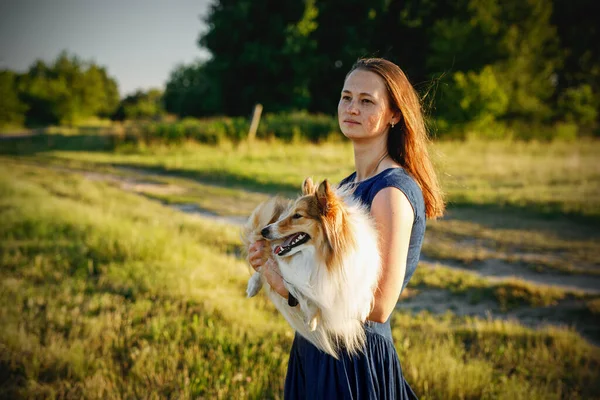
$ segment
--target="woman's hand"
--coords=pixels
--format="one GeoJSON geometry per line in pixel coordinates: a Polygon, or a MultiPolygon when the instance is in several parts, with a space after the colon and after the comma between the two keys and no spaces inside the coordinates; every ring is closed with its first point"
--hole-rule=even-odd
{"type": "Polygon", "coordinates": [[[248,254],[248,260],[250,264],[254,270],[260,272],[262,267],[265,263],[264,254],[264,249],[266,245],[266,240],[260,240],[255,242],[250,246],[248,254]]]}
{"type": "Polygon", "coordinates": [[[254,270],[261,272],[271,288],[283,297],[287,299],[289,293],[284,284],[284,281],[279,269],[278,265],[272,257],[268,257],[265,261],[264,254],[265,247],[267,245],[265,240],[259,240],[251,245],[249,249],[248,261],[254,270]]]}

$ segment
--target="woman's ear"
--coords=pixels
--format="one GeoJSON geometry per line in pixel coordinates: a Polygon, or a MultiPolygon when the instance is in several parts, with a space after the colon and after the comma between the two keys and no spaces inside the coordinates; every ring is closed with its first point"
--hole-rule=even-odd
{"type": "Polygon", "coordinates": [[[392,117],[392,121],[394,125],[395,125],[399,124],[402,120],[403,117],[401,111],[397,110],[393,112],[392,117]]]}

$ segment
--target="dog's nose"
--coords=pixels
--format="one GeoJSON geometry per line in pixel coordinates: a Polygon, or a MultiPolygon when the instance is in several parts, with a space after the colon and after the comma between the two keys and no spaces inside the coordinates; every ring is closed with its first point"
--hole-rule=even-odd
{"type": "Polygon", "coordinates": [[[270,227],[268,226],[266,227],[265,228],[261,230],[261,234],[263,237],[268,239],[268,236],[270,231],[270,227]]]}

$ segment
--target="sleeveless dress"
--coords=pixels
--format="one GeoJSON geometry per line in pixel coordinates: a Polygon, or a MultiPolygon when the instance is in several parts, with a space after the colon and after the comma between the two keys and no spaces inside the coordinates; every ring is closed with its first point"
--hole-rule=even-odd
{"type": "MultiPolygon", "coordinates": [[[[321,351],[300,335],[296,334],[291,349],[284,391],[284,398],[289,400],[302,399],[391,399],[401,400],[418,398],[404,379],[398,356],[393,342],[389,318],[385,323],[366,322],[365,327],[367,340],[365,352],[353,356],[343,353],[338,360],[321,351]]],[[[396,187],[404,193],[412,206],[414,213],[414,217],[408,253],[406,271],[402,291],[415,271],[419,258],[425,230],[425,207],[422,192],[415,180],[403,168],[389,168],[376,175],[357,184],[352,194],[370,208],[375,195],[382,189],[388,187],[396,187]]],[[[354,179],[356,172],[341,181],[340,186],[348,185],[354,179]]]]}

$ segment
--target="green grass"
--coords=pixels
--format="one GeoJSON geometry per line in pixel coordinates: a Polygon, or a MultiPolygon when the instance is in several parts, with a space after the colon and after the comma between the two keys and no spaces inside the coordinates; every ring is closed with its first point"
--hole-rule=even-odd
{"type": "MultiPolygon", "coordinates": [[[[264,296],[249,300],[243,296],[248,273],[244,261],[239,258],[239,230],[188,217],[141,196],[125,192],[105,182],[90,180],[72,173],[14,161],[0,164],[0,247],[2,262],[0,272],[0,314],[3,328],[0,332],[0,375],[3,379],[0,397],[21,398],[45,397],[108,398],[281,398],[288,352],[292,333],[264,296]]],[[[394,317],[394,335],[407,379],[423,399],[466,398],[547,399],[600,397],[600,352],[572,330],[563,328],[528,329],[516,323],[452,316],[438,317],[397,313],[394,317]]],[[[590,300],[589,309],[597,308],[596,301],[590,300]]]]}
{"type": "MultiPolygon", "coordinates": [[[[600,142],[588,140],[574,143],[500,142],[436,142],[431,149],[444,189],[448,193],[449,211],[446,219],[429,223],[424,252],[427,256],[470,264],[481,260],[496,259],[541,271],[600,275],[600,253],[596,251],[596,243],[600,237],[600,163],[596,163],[596,155],[600,153],[600,142]]],[[[236,145],[226,143],[217,147],[194,144],[120,147],[113,153],[109,138],[99,135],[57,134],[0,144],[0,150],[6,154],[29,155],[32,162],[124,175],[136,174],[131,168],[154,174],[151,179],[181,187],[182,192],[145,193],[166,203],[192,203],[203,209],[222,215],[245,215],[268,194],[279,193],[292,198],[299,192],[299,185],[306,176],[337,182],[352,172],[353,159],[351,146],[347,143],[326,143],[319,146],[305,143],[287,144],[272,142],[241,143],[236,145]]]]}
{"type": "Polygon", "coordinates": [[[599,397],[598,367],[597,350],[580,341],[574,332],[559,328],[547,327],[536,330],[527,329],[514,322],[476,318],[460,318],[448,313],[440,318],[424,312],[418,315],[395,313],[393,333],[406,377],[420,397],[426,399],[562,399],[595,398],[599,397]]]}
{"type": "MultiPolygon", "coordinates": [[[[456,205],[507,207],[552,217],[566,214],[576,216],[582,221],[598,222],[600,218],[600,165],[595,161],[600,149],[599,141],[582,140],[574,143],[561,142],[543,143],[470,141],[466,142],[436,142],[430,149],[450,204],[456,205]]],[[[111,149],[110,140],[105,138],[102,145],[95,135],[67,136],[60,134],[0,145],[3,153],[20,154],[34,154],[95,164],[141,167],[219,183],[262,191],[295,193],[299,183],[308,175],[338,181],[353,171],[352,149],[348,143],[302,144],[285,144],[274,142],[241,143],[236,145],[226,143],[218,147],[188,143],[180,145],[133,146],[123,147],[116,153],[97,150],[111,149]]]]}
{"type": "Polygon", "coordinates": [[[450,201],[459,204],[487,204],[518,207],[552,215],[567,214],[597,218],[600,214],[600,165],[596,161],[600,148],[600,142],[584,140],[572,143],[556,142],[548,143],[507,141],[503,142],[470,141],[465,143],[459,142],[445,142],[434,145],[437,167],[442,173],[444,187],[448,194],[450,201]]]}
{"type": "Polygon", "coordinates": [[[2,314],[2,376],[10,376],[11,384],[2,389],[7,397],[138,397],[167,396],[250,397],[263,393],[279,396],[291,334],[265,299],[248,300],[243,297],[247,268],[234,254],[239,245],[237,229],[189,221],[177,213],[100,183],[91,182],[66,174],[29,167],[13,168],[12,178],[3,170],[1,185],[2,288],[0,298],[2,314]]]}

